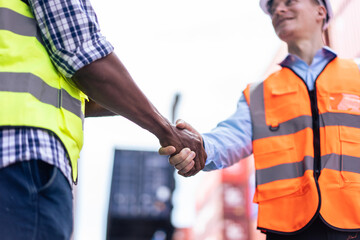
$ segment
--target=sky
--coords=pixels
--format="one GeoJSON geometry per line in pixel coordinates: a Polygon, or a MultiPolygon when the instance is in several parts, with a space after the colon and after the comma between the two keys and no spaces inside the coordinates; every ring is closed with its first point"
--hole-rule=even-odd
{"type": "MultiPolygon", "coordinates": [[[[124,64],[139,87],[162,114],[170,119],[174,94],[181,93],[177,117],[185,120],[201,133],[210,131],[219,122],[230,116],[236,109],[236,104],[247,83],[261,80],[263,75],[281,44],[273,31],[269,17],[264,14],[260,8],[257,0],[184,0],[180,1],[168,0],[91,0],[99,21],[103,34],[114,46],[116,54],[124,64]]],[[[113,160],[115,149],[147,150],[157,151],[160,146],[156,137],[122,117],[90,118],[85,120],[84,135],[84,145],[79,162],[79,179],[75,194],[75,239],[106,239],[106,225],[113,160]]],[[[172,221],[176,227],[190,227],[194,220],[194,201],[197,184],[205,172],[189,178],[176,177],[176,190],[173,197],[174,209],[172,221]]]]}

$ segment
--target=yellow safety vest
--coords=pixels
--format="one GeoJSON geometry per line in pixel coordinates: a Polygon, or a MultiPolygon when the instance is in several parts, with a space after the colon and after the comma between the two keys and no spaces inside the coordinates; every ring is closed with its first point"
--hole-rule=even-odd
{"type": "Polygon", "coordinates": [[[64,145],[69,156],[72,169],[72,178],[75,183],[77,180],[77,162],[83,143],[83,133],[84,101],[86,97],[71,81],[70,79],[66,79],[59,73],[50,60],[49,55],[42,43],[36,21],[28,5],[19,0],[0,0],[0,126],[5,127],[9,126],[13,127],[17,126],[32,127],[44,129],[51,131],[56,134],[64,145]]]}
{"type": "Polygon", "coordinates": [[[360,71],[354,61],[335,58],[323,70],[316,81],[315,91],[309,91],[304,81],[289,68],[285,68],[271,75],[263,82],[248,86],[244,93],[250,108],[253,127],[253,148],[256,172],[256,190],[254,200],[259,204],[258,219],[258,228],[265,230],[286,233],[294,233],[301,230],[311,223],[314,218],[319,217],[331,227],[347,231],[360,231],[360,95],[360,71]]]}

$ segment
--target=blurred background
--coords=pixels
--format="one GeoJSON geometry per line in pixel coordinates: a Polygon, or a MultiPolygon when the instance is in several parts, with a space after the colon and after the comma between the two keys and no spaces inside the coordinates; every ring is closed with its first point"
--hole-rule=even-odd
{"type": "MultiPolygon", "coordinates": [[[[181,118],[187,121],[201,133],[209,131],[234,112],[241,93],[248,83],[261,80],[276,69],[278,64],[286,55],[286,49],[273,31],[270,19],[260,9],[258,1],[221,0],[91,0],[103,33],[113,45],[117,54],[141,89],[162,114],[169,119],[181,118]]],[[[167,239],[178,240],[232,240],[265,239],[256,229],[257,207],[252,201],[254,189],[252,157],[242,160],[230,168],[211,172],[202,172],[191,178],[180,178],[169,165],[166,157],[161,157],[156,153],[160,145],[155,137],[122,117],[86,118],[85,125],[85,140],[79,163],[79,181],[74,190],[75,218],[74,240],[98,239],[155,240],[167,239]]],[[[360,29],[359,0],[332,0],[335,16],[325,36],[327,42],[341,57],[356,58],[360,63],[360,29]]]]}

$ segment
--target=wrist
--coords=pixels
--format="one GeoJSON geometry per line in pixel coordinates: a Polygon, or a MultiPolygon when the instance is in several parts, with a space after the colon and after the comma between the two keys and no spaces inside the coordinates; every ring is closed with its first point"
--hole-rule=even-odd
{"type": "Polygon", "coordinates": [[[172,128],[173,128],[172,124],[155,109],[150,114],[146,114],[143,119],[147,119],[148,124],[145,128],[157,137],[160,141],[161,142],[167,142],[167,140],[165,140],[170,138],[174,133],[172,128]]]}
{"type": "Polygon", "coordinates": [[[159,140],[161,144],[162,145],[169,144],[169,139],[172,139],[174,134],[173,128],[172,124],[166,119],[164,118],[157,122],[156,127],[153,128],[154,132],[153,133],[159,140]]]}

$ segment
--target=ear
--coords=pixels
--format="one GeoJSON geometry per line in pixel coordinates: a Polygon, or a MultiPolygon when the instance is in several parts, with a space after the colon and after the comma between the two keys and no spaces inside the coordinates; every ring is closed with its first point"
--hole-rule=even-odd
{"type": "Polygon", "coordinates": [[[326,8],[324,6],[320,5],[318,5],[316,15],[317,13],[317,20],[322,21],[320,22],[324,22],[326,20],[327,12],[326,8]]]}

